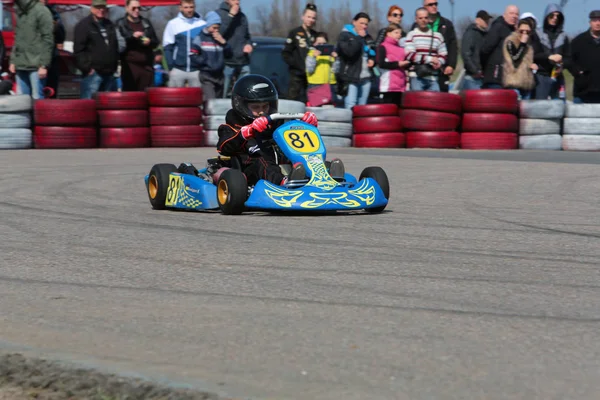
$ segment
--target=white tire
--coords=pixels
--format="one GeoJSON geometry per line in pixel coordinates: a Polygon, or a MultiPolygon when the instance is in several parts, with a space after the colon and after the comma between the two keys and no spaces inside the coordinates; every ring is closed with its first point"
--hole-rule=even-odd
{"type": "Polygon", "coordinates": [[[207,130],[218,130],[219,126],[223,124],[225,124],[225,115],[210,115],[205,118],[204,123],[204,128],[207,130]]]}
{"type": "Polygon", "coordinates": [[[0,113],[18,112],[22,112],[31,111],[33,107],[33,101],[31,96],[27,95],[0,95],[0,113]]]}
{"type": "Polygon", "coordinates": [[[522,149],[553,150],[562,150],[562,137],[556,133],[551,135],[541,135],[519,136],[519,148],[522,149]]]}
{"type": "Polygon", "coordinates": [[[600,135],[600,118],[565,118],[563,126],[563,134],[568,135],[600,135]]]}
{"type": "Polygon", "coordinates": [[[32,147],[32,131],[29,129],[6,129],[0,128],[0,149],[26,149],[32,147]]]}
{"type": "Polygon", "coordinates": [[[565,117],[570,118],[600,118],[600,104],[579,104],[567,103],[565,111],[565,117]]]}
{"type": "Polygon", "coordinates": [[[205,146],[208,147],[216,147],[219,139],[218,131],[216,130],[206,130],[204,131],[205,137],[205,146]]]}
{"type": "Polygon", "coordinates": [[[232,103],[231,99],[210,99],[205,102],[204,107],[204,115],[225,115],[232,107],[232,103]]]}
{"type": "Polygon", "coordinates": [[[353,133],[353,127],[351,123],[333,122],[323,122],[319,121],[318,125],[318,129],[321,135],[324,136],[336,137],[351,138],[353,133]]]}
{"type": "Polygon", "coordinates": [[[563,150],[570,151],[600,151],[600,135],[566,135],[562,137],[562,146],[563,150]]]}
{"type": "Polygon", "coordinates": [[[565,111],[565,103],[561,100],[523,100],[519,102],[520,114],[520,118],[543,119],[560,119],[564,117],[565,111]]]}
{"type": "Polygon", "coordinates": [[[15,128],[23,128],[27,129],[31,128],[32,123],[31,122],[32,117],[29,112],[21,112],[17,113],[0,113],[0,127],[4,129],[15,128]]]}
{"type": "Polygon", "coordinates": [[[278,103],[278,113],[304,113],[306,110],[306,105],[302,102],[290,100],[280,99],[278,103]]]}
{"type": "Polygon", "coordinates": [[[519,119],[519,135],[560,135],[561,131],[561,119],[519,119]]]}
{"type": "Polygon", "coordinates": [[[352,145],[352,139],[338,137],[326,136],[321,136],[321,138],[326,148],[335,147],[351,147],[352,145]]]}
{"type": "Polygon", "coordinates": [[[320,124],[322,122],[343,122],[352,123],[352,111],[348,109],[328,107],[307,107],[306,110],[315,113],[320,124]]]}

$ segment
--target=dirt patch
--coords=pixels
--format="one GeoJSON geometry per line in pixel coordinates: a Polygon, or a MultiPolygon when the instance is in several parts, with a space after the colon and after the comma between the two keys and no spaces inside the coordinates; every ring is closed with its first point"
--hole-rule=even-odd
{"type": "Polygon", "coordinates": [[[49,400],[139,400],[147,399],[176,400],[226,400],[215,394],[184,389],[177,389],[134,378],[127,378],[119,376],[101,373],[93,370],[73,368],[55,362],[32,358],[26,358],[20,354],[0,355],[0,400],[22,400],[26,399],[49,400]]]}

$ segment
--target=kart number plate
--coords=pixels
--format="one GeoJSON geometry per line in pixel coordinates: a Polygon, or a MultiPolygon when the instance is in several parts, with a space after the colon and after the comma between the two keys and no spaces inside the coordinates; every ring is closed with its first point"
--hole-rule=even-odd
{"type": "Polygon", "coordinates": [[[320,142],[318,137],[315,132],[311,131],[289,130],[284,132],[283,137],[286,143],[294,150],[301,153],[313,153],[319,150],[320,146],[320,142]]]}
{"type": "Polygon", "coordinates": [[[168,192],[167,193],[165,205],[172,206],[176,204],[179,197],[180,192],[184,186],[183,178],[179,175],[170,175],[168,192]]]}

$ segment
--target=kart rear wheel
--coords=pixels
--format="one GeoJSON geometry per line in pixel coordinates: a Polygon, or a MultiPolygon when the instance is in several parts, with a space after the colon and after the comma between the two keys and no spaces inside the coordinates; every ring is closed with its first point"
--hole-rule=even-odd
{"type": "Polygon", "coordinates": [[[240,170],[232,169],[227,169],[221,173],[217,185],[217,200],[223,214],[230,215],[239,215],[244,211],[248,193],[248,188],[246,178],[240,170]]]}
{"type": "MultiPolygon", "coordinates": [[[[389,181],[387,175],[384,170],[380,167],[373,166],[365,168],[360,175],[359,181],[365,178],[371,178],[375,180],[379,185],[384,194],[385,198],[389,200],[389,181]]],[[[368,208],[364,210],[372,213],[379,213],[383,211],[386,207],[386,205],[380,207],[374,208],[368,208]]]]}
{"type": "Polygon", "coordinates": [[[150,202],[153,208],[159,210],[165,209],[165,203],[169,185],[169,177],[171,173],[178,171],[176,166],[172,164],[155,164],[152,168],[149,174],[148,185],[147,189],[150,202]]]}

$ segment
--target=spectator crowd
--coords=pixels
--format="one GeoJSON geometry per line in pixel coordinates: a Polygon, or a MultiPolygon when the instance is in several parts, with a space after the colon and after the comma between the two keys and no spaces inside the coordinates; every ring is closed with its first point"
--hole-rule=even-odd
{"type": "MultiPolygon", "coordinates": [[[[314,29],[318,20],[318,8],[313,4],[307,4],[301,15],[301,25],[289,31],[281,56],[289,69],[289,88],[287,97],[317,106],[327,104],[348,108],[367,103],[376,92],[380,101],[400,104],[404,91],[434,91],[447,92],[459,58],[459,45],[453,22],[440,14],[438,0],[423,0],[423,6],[414,11],[414,23],[408,31],[403,30],[404,9],[396,4],[387,11],[387,25],[373,36],[367,32],[372,19],[366,12],[358,12],[344,27],[333,45],[327,34],[314,29]]],[[[226,0],[215,10],[201,16],[196,12],[194,0],[181,0],[178,15],[167,23],[161,42],[151,22],[140,15],[140,0],[126,0],[124,17],[115,22],[107,19],[107,0],[91,0],[90,15],[77,23],[74,32],[74,57],[77,68],[82,72],[81,98],[92,98],[96,92],[117,90],[117,72],[120,64],[122,91],[141,91],[157,84],[155,70],[164,60],[168,68],[168,87],[203,87],[205,99],[230,97],[233,82],[249,73],[253,49],[247,16],[241,11],[240,0],[226,0]]],[[[463,89],[513,89],[524,99],[566,99],[564,71],[569,71],[574,78],[573,95],[574,103],[600,103],[600,9],[589,13],[589,28],[571,39],[564,31],[565,16],[559,4],[549,4],[539,19],[531,12],[521,13],[516,5],[508,5],[501,16],[494,19],[486,10],[477,11],[474,21],[463,34],[460,49],[464,70],[463,89]]],[[[58,56],[65,40],[65,31],[59,15],[52,7],[37,0],[15,0],[17,23],[9,70],[15,76],[18,93],[29,94],[34,98],[56,97],[58,89],[58,56]]],[[[0,40],[0,55],[4,54],[4,45],[0,40]]]]}

